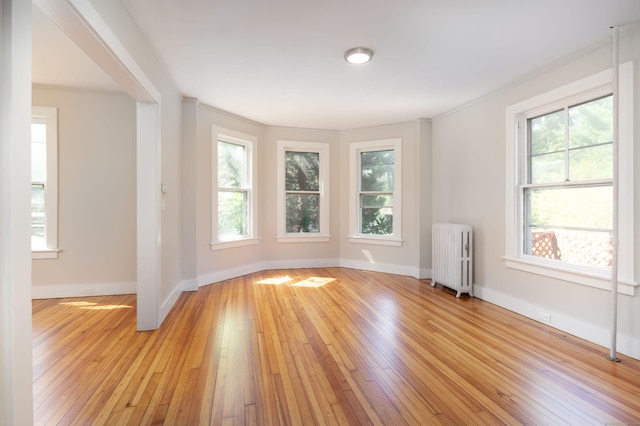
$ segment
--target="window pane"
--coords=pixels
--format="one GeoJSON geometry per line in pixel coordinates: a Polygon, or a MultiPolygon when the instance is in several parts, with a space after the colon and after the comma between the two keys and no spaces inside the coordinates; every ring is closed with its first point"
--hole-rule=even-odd
{"type": "Polygon", "coordinates": [[[378,207],[383,206],[388,207],[392,207],[393,197],[391,194],[363,194],[360,196],[361,208],[372,207],[378,207]]]}
{"type": "Polygon", "coordinates": [[[530,242],[525,249],[525,253],[535,256],[558,260],[573,264],[592,267],[607,268],[611,267],[612,234],[609,232],[546,228],[538,228],[534,227],[529,229],[528,241],[530,242]]]}
{"type": "Polygon", "coordinates": [[[529,207],[530,214],[528,223],[532,226],[587,228],[596,228],[610,230],[612,226],[612,186],[600,186],[598,187],[566,188],[531,188],[525,190],[525,201],[529,207]]]}
{"type": "Polygon", "coordinates": [[[247,169],[246,152],[246,147],[242,145],[218,141],[218,186],[225,188],[246,188],[247,169]]]}
{"type": "Polygon", "coordinates": [[[394,150],[387,150],[385,151],[379,151],[363,152],[360,154],[361,168],[361,178],[360,187],[361,191],[394,191],[394,150]]]}
{"type": "Polygon", "coordinates": [[[31,178],[32,182],[46,182],[46,176],[47,172],[46,163],[46,123],[31,123],[31,135],[32,139],[31,150],[31,178]]]}
{"type": "Polygon", "coordinates": [[[560,110],[540,117],[529,119],[529,129],[530,151],[531,155],[535,155],[560,151],[564,150],[565,146],[565,135],[564,110],[560,110]]]}
{"type": "Polygon", "coordinates": [[[612,142],[613,138],[613,110],[612,95],[607,97],[595,100],[569,108],[569,147],[572,148],[612,142]]]}
{"type": "Polygon", "coordinates": [[[320,216],[319,212],[320,202],[320,198],[318,194],[286,194],[286,232],[290,233],[305,232],[319,232],[319,220],[320,216]]]}
{"type": "Polygon", "coordinates": [[[218,191],[218,236],[219,240],[228,240],[242,237],[247,235],[247,211],[245,207],[247,204],[247,193],[243,191],[234,192],[232,191],[218,191]]]}
{"type": "Polygon", "coordinates": [[[286,190],[291,191],[319,191],[319,153],[315,152],[286,152],[285,163],[286,161],[286,190]]]}
{"type": "Polygon", "coordinates": [[[539,155],[531,157],[530,172],[531,172],[530,183],[538,183],[561,182],[565,180],[565,170],[564,152],[558,152],[549,154],[539,155]]]}
{"type": "Polygon", "coordinates": [[[536,256],[549,258],[586,266],[609,267],[610,263],[612,215],[612,186],[600,186],[600,187],[525,189],[526,210],[528,214],[525,239],[525,253],[536,256]]]}
{"type": "Polygon", "coordinates": [[[360,196],[361,216],[361,234],[388,235],[393,234],[393,195],[389,194],[364,194],[360,196]]]}
{"type": "Polygon", "coordinates": [[[45,193],[43,184],[32,184],[31,189],[31,235],[32,249],[46,249],[45,226],[45,193]]]}
{"type": "Polygon", "coordinates": [[[393,235],[393,210],[388,207],[371,207],[369,208],[361,208],[361,234],[386,235],[393,235]]]}
{"type": "Polygon", "coordinates": [[[575,149],[569,151],[569,170],[570,180],[574,181],[579,180],[608,179],[612,178],[613,174],[613,143],[610,144],[593,146],[575,149]]]}

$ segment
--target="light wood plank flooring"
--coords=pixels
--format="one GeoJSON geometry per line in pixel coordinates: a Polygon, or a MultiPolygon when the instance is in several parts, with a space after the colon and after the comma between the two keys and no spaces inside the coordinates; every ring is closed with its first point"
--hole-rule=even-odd
{"type": "Polygon", "coordinates": [[[206,286],[196,292],[183,294],[159,330],[152,332],[136,332],[135,296],[122,296],[40,300],[33,301],[34,417],[35,424],[64,425],[68,424],[265,425],[361,424],[412,425],[522,424],[539,425],[640,424],[640,362],[623,356],[620,364],[606,360],[607,350],[471,297],[455,298],[454,292],[409,277],[337,268],[266,271],[206,286]]]}

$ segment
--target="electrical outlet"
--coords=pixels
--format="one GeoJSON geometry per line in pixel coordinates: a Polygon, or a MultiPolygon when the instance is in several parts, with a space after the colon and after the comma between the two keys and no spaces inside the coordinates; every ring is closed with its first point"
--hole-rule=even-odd
{"type": "Polygon", "coordinates": [[[543,312],[540,312],[540,316],[541,320],[547,323],[551,323],[551,315],[547,313],[543,312]]]}
{"type": "Polygon", "coordinates": [[[86,287],[82,288],[82,293],[85,295],[92,295],[96,292],[95,291],[93,287],[86,287]]]}

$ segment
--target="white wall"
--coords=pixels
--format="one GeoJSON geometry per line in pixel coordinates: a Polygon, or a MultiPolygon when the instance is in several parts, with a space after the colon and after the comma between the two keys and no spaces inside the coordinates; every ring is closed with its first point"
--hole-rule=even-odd
{"type": "Polygon", "coordinates": [[[429,136],[424,133],[429,131],[428,122],[421,120],[414,122],[367,128],[342,131],[340,138],[340,163],[337,169],[333,165],[333,170],[339,174],[341,183],[340,200],[340,251],[341,265],[348,267],[396,273],[424,278],[429,277],[430,271],[425,268],[421,272],[421,268],[430,265],[421,249],[425,248],[421,236],[426,232],[420,208],[430,197],[429,189],[422,186],[430,182],[429,163],[423,163],[429,160],[430,149],[429,136]],[[349,191],[350,170],[349,145],[354,142],[382,140],[392,138],[402,138],[402,246],[385,246],[350,242],[348,238],[350,234],[349,223],[350,212],[349,191]]]}
{"type": "Polygon", "coordinates": [[[48,87],[33,87],[33,105],[57,107],[58,111],[58,182],[59,186],[58,209],[59,244],[61,251],[57,259],[37,259],[33,261],[33,298],[76,296],[91,294],[119,294],[136,292],[136,104],[128,95],[121,93],[95,92],[48,87]]]}
{"type": "MultiPolygon", "coordinates": [[[[506,268],[501,256],[505,255],[505,108],[512,104],[611,67],[611,45],[604,45],[580,56],[572,57],[474,103],[433,120],[433,220],[468,223],[474,227],[476,295],[537,320],[543,311],[551,314],[551,325],[603,345],[609,345],[610,312],[608,291],[506,268]]],[[[619,330],[618,351],[640,359],[640,297],[619,295],[619,330]]],[[[640,36],[637,31],[631,36],[621,40],[621,63],[633,58],[637,62],[640,57],[640,36]]],[[[638,205],[638,191],[640,187],[638,161],[638,115],[636,110],[635,160],[634,169],[635,173],[636,209],[638,205]]],[[[636,109],[640,98],[640,87],[636,68],[636,109]]],[[[636,247],[636,283],[640,264],[636,247]]],[[[636,233],[639,224],[636,216],[636,233]]]]}
{"type": "Polygon", "coordinates": [[[0,425],[27,425],[33,422],[31,336],[31,284],[30,221],[30,198],[28,189],[30,180],[30,147],[28,142],[30,133],[31,99],[31,2],[12,0],[3,0],[0,4],[0,109],[0,347],[0,425]]]}
{"type": "MultiPolygon", "coordinates": [[[[185,117],[184,121],[196,126],[194,146],[191,150],[191,155],[195,155],[195,159],[183,158],[183,162],[187,161],[196,167],[195,178],[195,199],[196,205],[183,205],[183,209],[189,217],[195,217],[195,229],[190,231],[195,235],[195,257],[184,261],[195,261],[196,279],[198,285],[203,285],[263,269],[264,263],[261,246],[261,241],[257,244],[220,250],[210,250],[211,233],[212,161],[212,126],[214,125],[253,136],[257,138],[257,144],[258,156],[262,155],[264,144],[264,126],[246,119],[232,115],[204,105],[199,105],[189,111],[197,117],[185,117]]],[[[259,163],[258,168],[258,194],[262,191],[264,183],[260,176],[261,172],[259,163]]],[[[260,231],[263,226],[262,213],[260,213],[258,227],[260,231]]],[[[185,149],[182,155],[186,155],[185,149]]]]}
{"type": "Polygon", "coordinates": [[[270,269],[281,268],[338,266],[340,254],[339,243],[342,237],[340,233],[340,226],[341,218],[339,214],[340,193],[346,186],[340,181],[339,132],[335,131],[279,127],[267,126],[261,156],[261,173],[262,189],[260,193],[262,210],[264,221],[261,234],[263,242],[262,246],[265,260],[270,269]],[[330,215],[329,232],[331,236],[329,242],[280,242],[276,241],[277,227],[277,182],[280,177],[276,166],[278,153],[277,144],[278,140],[301,142],[308,142],[327,143],[329,147],[329,197],[330,215]]]}
{"type": "Polygon", "coordinates": [[[431,178],[431,123],[427,120],[417,120],[410,123],[344,131],[290,128],[263,125],[199,103],[196,99],[184,99],[183,104],[183,141],[182,152],[183,200],[183,264],[185,289],[193,290],[200,286],[256,271],[266,269],[331,266],[341,266],[389,272],[427,278],[430,274],[431,178]],[[403,243],[401,247],[355,244],[349,242],[349,184],[349,142],[395,138],[403,139],[403,243]],[[211,149],[213,125],[256,136],[258,140],[258,193],[259,239],[258,244],[212,251],[209,245],[211,231],[211,182],[212,176],[211,149]],[[277,197],[277,144],[279,140],[328,143],[330,148],[330,240],[326,242],[278,242],[276,238],[277,230],[277,209],[274,202],[277,197]],[[370,262],[363,250],[376,261],[370,262]]]}
{"type": "Polygon", "coordinates": [[[181,180],[181,105],[182,96],[165,67],[159,60],[135,24],[122,2],[114,2],[110,0],[91,0],[92,4],[106,24],[126,49],[131,58],[158,91],[160,98],[155,100],[160,103],[161,178],[168,186],[168,192],[162,196],[164,203],[161,219],[161,255],[160,270],[161,281],[158,296],[161,305],[159,315],[160,323],[168,313],[182,290],[181,239],[181,200],[180,196],[181,180]]]}

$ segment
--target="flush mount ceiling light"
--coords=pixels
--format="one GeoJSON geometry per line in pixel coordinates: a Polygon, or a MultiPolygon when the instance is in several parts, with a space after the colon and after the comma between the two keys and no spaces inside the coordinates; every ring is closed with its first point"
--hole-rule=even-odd
{"type": "Polygon", "coordinates": [[[345,52],[344,57],[347,62],[351,64],[362,64],[366,63],[370,61],[373,55],[373,51],[371,49],[364,47],[357,47],[349,49],[345,52]]]}

